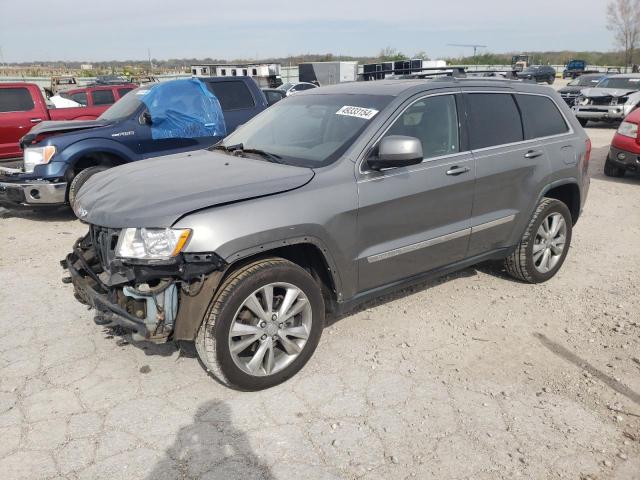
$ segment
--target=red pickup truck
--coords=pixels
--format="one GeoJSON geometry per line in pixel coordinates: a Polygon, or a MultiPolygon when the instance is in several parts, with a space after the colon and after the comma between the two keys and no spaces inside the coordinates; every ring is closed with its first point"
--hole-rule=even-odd
{"type": "Polygon", "coordinates": [[[72,99],[86,106],[71,108],[49,108],[41,91],[37,84],[27,83],[0,83],[0,161],[15,158],[21,156],[19,141],[35,124],[48,120],[94,120],[112,104],[129,91],[135,88],[134,84],[101,86],[92,86],[64,92],[64,96],[72,99]]]}

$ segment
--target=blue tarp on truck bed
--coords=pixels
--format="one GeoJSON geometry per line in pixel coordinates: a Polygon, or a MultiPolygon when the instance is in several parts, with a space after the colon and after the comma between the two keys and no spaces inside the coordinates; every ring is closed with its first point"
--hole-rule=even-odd
{"type": "Polygon", "coordinates": [[[226,127],[224,117],[219,101],[206,87],[203,83],[196,79],[184,79],[157,84],[140,98],[147,107],[152,119],[151,129],[152,139],[179,138],[192,138],[212,136],[226,136],[226,127]]]}

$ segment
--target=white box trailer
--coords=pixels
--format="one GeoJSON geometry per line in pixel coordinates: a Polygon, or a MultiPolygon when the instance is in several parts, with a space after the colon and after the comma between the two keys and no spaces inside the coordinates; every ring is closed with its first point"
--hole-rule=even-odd
{"type": "Polygon", "coordinates": [[[221,77],[232,76],[250,76],[262,87],[276,87],[282,84],[280,73],[281,68],[280,64],[202,64],[191,66],[191,72],[193,77],[206,77],[217,76],[221,77]]]}
{"type": "Polygon", "coordinates": [[[321,86],[347,82],[356,81],[358,70],[358,62],[354,61],[336,61],[334,62],[315,62],[303,63],[299,65],[299,80],[302,82],[316,83],[321,86]]]}

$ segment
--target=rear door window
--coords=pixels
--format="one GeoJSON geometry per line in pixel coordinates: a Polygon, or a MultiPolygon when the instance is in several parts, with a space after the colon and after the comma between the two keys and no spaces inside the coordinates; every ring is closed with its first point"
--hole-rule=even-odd
{"type": "Polygon", "coordinates": [[[17,87],[19,88],[4,88],[0,89],[0,112],[21,112],[33,110],[35,106],[31,94],[27,88],[17,87]]]}
{"type": "Polygon", "coordinates": [[[134,89],[132,88],[120,88],[119,90],[118,88],[118,93],[120,98],[121,98],[128,93],[134,89]]]}
{"type": "Polygon", "coordinates": [[[115,103],[114,93],[110,90],[95,90],[91,92],[94,106],[103,105],[109,105],[115,103]]]}
{"type": "Polygon", "coordinates": [[[568,132],[569,128],[564,118],[555,103],[549,97],[538,95],[529,95],[519,94],[516,96],[521,111],[526,138],[531,139],[563,134],[568,132]]]}
{"type": "Polygon", "coordinates": [[[253,108],[255,103],[251,92],[244,82],[240,81],[224,81],[220,82],[205,82],[208,88],[218,99],[221,105],[223,111],[227,111],[253,108]]]}
{"type": "Polygon", "coordinates": [[[84,106],[86,106],[88,102],[87,97],[87,93],[85,92],[77,92],[70,95],[70,98],[76,102],[84,106]]]}
{"type": "Polygon", "coordinates": [[[521,117],[512,94],[502,93],[467,93],[469,138],[472,150],[519,142],[524,140],[524,135],[521,117]]]}

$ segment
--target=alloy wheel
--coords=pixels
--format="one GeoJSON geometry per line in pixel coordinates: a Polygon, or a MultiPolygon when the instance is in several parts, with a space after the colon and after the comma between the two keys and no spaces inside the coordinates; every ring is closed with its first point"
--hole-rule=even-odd
{"type": "Polygon", "coordinates": [[[255,291],[244,300],[234,317],[229,332],[229,349],[234,362],[245,373],[255,376],[265,376],[272,375],[284,369],[300,355],[304,348],[311,331],[312,321],[312,309],[307,297],[301,289],[292,284],[279,282],[268,284],[255,291]]]}
{"type": "Polygon", "coordinates": [[[537,271],[541,273],[546,273],[553,269],[558,263],[562,257],[566,243],[567,227],[564,217],[559,213],[551,213],[542,222],[537,231],[533,245],[533,262],[537,271]]]}

